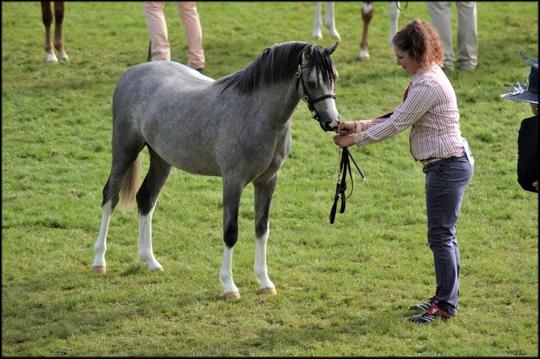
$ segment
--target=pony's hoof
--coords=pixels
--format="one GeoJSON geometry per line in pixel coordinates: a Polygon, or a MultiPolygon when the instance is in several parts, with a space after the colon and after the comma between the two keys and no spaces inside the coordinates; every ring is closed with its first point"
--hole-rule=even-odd
{"type": "Polygon", "coordinates": [[[258,290],[259,294],[266,294],[273,295],[277,295],[277,292],[275,288],[273,287],[270,287],[266,288],[262,288],[258,290]]]}
{"type": "Polygon", "coordinates": [[[237,292],[228,292],[223,294],[223,298],[226,300],[237,300],[241,298],[240,293],[236,291],[237,292]]]}
{"type": "Polygon", "coordinates": [[[330,36],[331,38],[338,41],[339,42],[341,42],[341,37],[339,33],[336,32],[332,33],[331,31],[330,36]]]}
{"type": "Polygon", "coordinates": [[[93,269],[93,271],[99,274],[105,274],[106,272],[106,267],[104,266],[94,266],[93,269]]]}
{"type": "Polygon", "coordinates": [[[316,40],[322,40],[323,38],[322,34],[313,33],[312,36],[313,39],[316,40]]]}
{"type": "Polygon", "coordinates": [[[59,55],[59,60],[61,61],[68,62],[69,60],[69,58],[67,54],[65,53],[59,55]]]}
{"type": "Polygon", "coordinates": [[[150,272],[162,272],[163,268],[161,264],[154,258],[149,256],[139,254],[139,260],[145,264],[150,272]]]}
{"type": "Polygon", "coordinates": [[[370,56],[367,50],[361,49],[360,50],[358,57],[361,60],[365,60],[369,59],[370,56]]]}
{"type": "Polygon", "coordinates": [[[48,52],[47,54],[46,61],[49,63],[55,64],[58,63],[58,59],[54,53],[55,52],[48,52]]]}

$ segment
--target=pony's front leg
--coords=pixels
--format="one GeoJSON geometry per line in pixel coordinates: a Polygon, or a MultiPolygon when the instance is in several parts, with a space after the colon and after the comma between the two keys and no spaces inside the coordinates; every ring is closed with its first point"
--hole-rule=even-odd
{"type": "Polygon", "coordinates": [[[312,37],[317,40],[321,40],[323,38],[322,35],[321,28],[322,24],[321,13],[321,6],[320,2],[316,2],[315,5],[315,14],[314,18],[313,25],[312,37]]]}
{"type": "Polygon", "coordinates": [[[219,275],[220,280],[224,287],[223,298],[227,300],[230,299],[235,300],[240,298],[240,294],[238,289],[233,280],[232,267],[233,248],[238,238],[238,214],[240,201],[243,185],[239,184],[235,181],[227,180],[224,176],[223,185],[223,228],[224,250],[223,261],[219,275]]]}
{"type": "Polygon", "coordinates": [[[335,25],[334,6],[334,2],[327,2],[326,8],[325,21],[325,25],[329,32],[331,38],[335,39],[339,42],[341,42],[341,38],[340,35],[337,30],[335,25]]]}
{"type": "Polygon", "coordinates": [[[267,243],[269,236],[269,214],[270,204],[277,180],[277,176],[274,176],[268,183],[254,183],[255,187],[255,215],[256,253],[255,258],[254,269],[257,279],[260,283],[259,292],[266,294],[277,294],[275,287],[268,275],[266,260],[266,253],[267,243]]]}
{"type": "Polygon", "coordinates": [[[102,208],[102,218],[99,232],[97,240],[94,247],[94,254],[93,269],[95,272],[103,274],[106,273],[106,266],[105,255],[107,246],[106,241],[110,219],[112,214],[112,202],[108,201],[102,208]]]}

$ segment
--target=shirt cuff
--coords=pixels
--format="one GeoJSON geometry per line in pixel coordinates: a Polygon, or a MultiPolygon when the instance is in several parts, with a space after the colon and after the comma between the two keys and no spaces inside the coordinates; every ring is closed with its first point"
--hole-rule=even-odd
{"type": "Polygon", "coordinates": [[[366,124],[371,121],[362,120],[358,120],[360,121],[355,121],[355,126],[356,124],[355,131],[357,133],[359,133],[366,130],[366,124]]]}
{"type": "Polygon", "coordinates": [[[366,145],[367,144],[364,139],[363,132],[358,132],[353,136],[354,142],[359,148],[360,148],[366,145]]]}

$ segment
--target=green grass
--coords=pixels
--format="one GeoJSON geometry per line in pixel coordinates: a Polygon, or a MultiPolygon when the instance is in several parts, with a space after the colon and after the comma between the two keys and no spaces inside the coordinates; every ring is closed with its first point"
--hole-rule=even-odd
{"type": "MultiPolygon", "coordinates": [[[[462,260],[460,308],[456,321],[421,328],[404,321],[410,304],[434,294],[433,260],[427,241],[422,167],[409,156],[408,130],[390,140],[352,152],[369,177],[369,183],[361,186],[358,177],[345,214],[338,214],[334,225],[328,224],[339,156],[329,134],[321,131],[302,102],[293,115],[293,150],[282,169],[272,206],[268,261],[269,273],[279,292],[276,297],[258,296],[254,270],[253,188],[249,185],[242,199],[239,222],[240,231],[232,268],[243,298],[236,302],[223,302],[218,275],[223,250],[220,178],[199,177],[174,170],[163,190],[153,219],[154,252],[166,271],[152,274],[137,260],[137,214],[114,214],[108,236],[108,274],[102,277],[90,271],[101,215],[101,192],[110,167],[111,99],[116,81],[128,67],[145,61],[148,41],[141,3],[66,3],[65,46],[71,60],[68,64],[47,65],[42,47],[43,35],[39,3],[2,3],[2,356],[330,356],[538,356],[538,197],[521,189],[516,180],[517,136],[520,120],[531,115],[528,105],[500,100],[499,95],[509,89],[508,84],[526,79],[529,69],[518,53],[538,54],[538,4],[534,2],[478,2],[479,66],[473,74],[457,71],[449,75],[458,96],[463,134],[469,140],[476,159],[475,175],[464,199],[458,231],[462,260]]],[[[199,2],[199,8],[204,34],[207,74],[215,79],[236,71],[255,59],[268,46],[290,40],[310,41],[313,2],[199,2]]],[[[343,38],[333,58],[341,77],[337,89],[337,104],[343,119],[369,118],[395,108],[410,78],[397,66],[387,41],[387,3],[375,3],[375,16],[370,28],[370,61],[357,62],[361,32],[360,3],[336,3],[337,28],[343,38]]],[[[166,5],[173,60],[185,63],[185,41],[174,4],[166,5]]],[[[425,2],[411,2],[401,11],[400,26],[417,17],[430,21],[425,2]]],[[[325,30],[322,45],[332,44],[325,30]]],[[[454,7],[452,21],[456,29],[457,17],[454,7]]]]}

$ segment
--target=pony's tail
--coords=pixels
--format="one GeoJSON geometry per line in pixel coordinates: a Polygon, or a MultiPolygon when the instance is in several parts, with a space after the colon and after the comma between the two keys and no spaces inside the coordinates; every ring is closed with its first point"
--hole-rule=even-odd
{"type": "Polygon", "coordinates": [[[136,201],[136,194],[141,184],[141,178],[142,164],[142,156],[140,152],[137,157],[128,170],[125,175],[120,189],[119,196],[119,207],[121,211],[125,213],[131,211],[135,207],[134,205],[136,201]]]}

